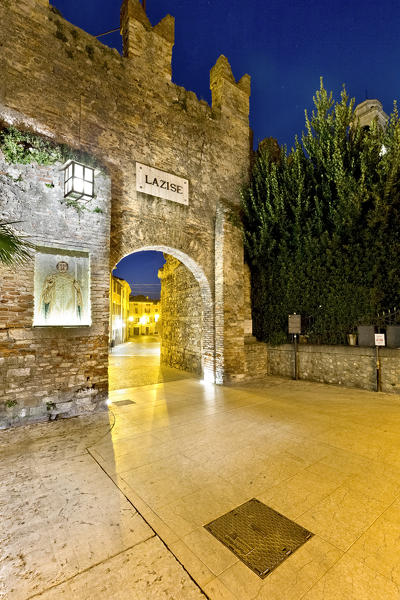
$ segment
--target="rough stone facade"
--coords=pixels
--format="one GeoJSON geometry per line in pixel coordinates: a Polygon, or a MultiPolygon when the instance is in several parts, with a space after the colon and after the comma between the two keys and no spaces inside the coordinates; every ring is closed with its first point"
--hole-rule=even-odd
{"type": "Polygon", "coordinates": [[[32,327],[34,308],[34,258],[22,267],[6,268],[0,265],[0,399],[0,426],[66,414],[71,415],[94,410],[103,405],[107,391],[107,339],[108,283],[103,274],[107,272],[109,259],[110,197],[110,181],[106,175],[98,173],[96,177],[96,198],[85,205],[85,210],[81,213],[63,203],[63,175],[60,170],[61,164],[50,166],[8,164],[0,151],[0,183],[1,195],[0,218],[16,224],[39,247],[86,251],[90,254],[91,270],[91,300],[93,325],[89,327],[32,327]]]}
{"type": "MultiPolygon", "coordinates": [[[[139,0],[124,0],[121,12],[121,29],[124,45],[124,56],[105,46],[88,34],[64,20],[49,5],[47,0],[0,1],[0,47],[0,118],[23,129],[29,129],[52,139],[89,152],[107,167],[111,180],[111,235],[109,264],[99,263],[96,277],[103,282],[99,292],[101,296],[108,285],[109,272],[121,258],[133,252],[148,249],[160,250],[180,260],[193,274],[199,285],[203,309],[202,366],[204,377],[218,383],[243,379],[245,375],[242,257],[243,253],[241,232],[232,224],[229,213],[239,202],[239,188],[249,171],[251,137],[248,123],[250,80],[247,75],[235,82],[227,59],[221,56],[211,71],[212,106],[171,82],[171,55],[174,42],[174,19],[168,16],[152,28],[139,0]],[[190,197],[188,206],[136,192],[135,161],[158,168],[189,180],[190,197]]],[[[104,374],[108,363],[105,354],[107,333],[108,307],[102,302],[97,311],[97,328],[104,341],[97,355],[77,346],[70,369],[78,368],[88,354],[94,362],[92,369],[104,374]]],[[[31,316],[28,297],[25,306],[18,310],[18,327],[29,328],[31,316]]],[[[54,350],[46,359],[56,378],[61,377],[59,350],[54,350]]],[[[31,371],[24,381],[24,388],[29,387],[33,395],[39,392],[39,381],[31,371]]],[[[108,249],[108,238],[100,236],[97,241],[108,249]]],[[[69,334],[64,331],[59,334],[67,341],[69,334]]],[[[32,409],[40,405],[40,400],[32,402],[32,409]]],[[[27,284],[27,296],[31,287],[27,284]]]]}
{"type": "Polygon", "coordinates": [[[267,345],[262,342],[257,341],[253,336],[249,336],[245,338],[245,362],[246,366],[245,373],[245,379],[248,380],[261,379],[268,375],[268,350],[267,345]]]}
{"type": "MultiPolygon", "coordinates": [[[[328,346],[300,345],[298,355],[298,373],[300,379],[372,390],[376,390],[376,358],[375,349],[354,346],[328,346]]],[[[381,347],[380,351],[382,391],[386,393],[400,393],[400,350],[381,347]]],[[[291,378],[294,374],[294,345],[287,344],[277,347],[268,347],[268,374],[291,378]]]]}
{"type": "Polygon", "coordinates": [[[198,375],[202,374],[202,350],[203,308],[199,285],[191,272],[179,261],[173,257],[166,255],[166,263],[159,273],[161,280],[161,306],[162,322],[161,349],[161,364],[185,370],[198,375]]]}

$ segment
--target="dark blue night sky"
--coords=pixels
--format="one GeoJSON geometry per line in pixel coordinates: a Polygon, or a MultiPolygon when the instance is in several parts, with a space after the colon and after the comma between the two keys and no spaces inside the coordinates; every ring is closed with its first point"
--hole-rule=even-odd
{"type": "Polygon", "coordinates": [[[159,267],[160,269],[165,262],[162,252],[150,251],[144,251],[131,254],[126,257],[119,262],[113,274],[125,280],[130,284],[133,295],[141,294],[157,300],[160,296],[160,282],[157,276],[159,267]]]}
{"type": "MultiPolygon", "coordinates": [[[[200,0],[147,0],[147,13],[153,25],[169,13],[176,17],[176,36],[173,59],[173,81],[197,93],[198,97],[210,101],[209,71],[221,53],[227,56],[237,79],[247,72],[252,76],[251,121],[256,145],[263,137],[274,136],[280,144],[292,145],[296,134],[300,134],[304,126],[304,109],[312,109],[312,97],[323,75],[325,86],[338,97],[344,82],[350,96],[361,102],[367,97],[380,99],[386,112],[391,112],[394,100],[400,96],[400,46],[399,42],[400,22],[400,2],[396,0],[336,0],[200,0]]],[[[119,27],[120,0],[51,0],[66,19],[94,35],[119,27]]],[[[100,38],[103,43],[121,49],[121,41],[119,33],[100,38]]]]}
{"type": "MultiPolygon", "coordinates": [[[[304,126],[304,108],[312,108],[312,97],[319,84],[320,75],[324,77],[326,87],[339,95],[343,82],[357,102],[364,101],[367,90],[369,98],[380,98],[387,113],[391,111],[393,100],[399,97],[400,77],[399,73],[400,55],[400,3],[396,0],[335,0],[228,0],[147,0],[147,12],[153,25],[170,12],[176,19],[176,37],[173,60],[173,81],[196,92],[199,97],[210,100],[209,83],[209,71],[220,54],[226,54],[231,64],[235,77],[239,78],[246,72],[252,76],[251,122],[256,142],[267,136],[276,137],[280,144],[292,145],[296,133],[300,133],[304,126]]],[[[120,0],[51,0],[65,18],[92,34],[98,34],[119,26],[120,0]]],[[[102,38],[101,42],[122,49],[119,32],[102,38]]]]}

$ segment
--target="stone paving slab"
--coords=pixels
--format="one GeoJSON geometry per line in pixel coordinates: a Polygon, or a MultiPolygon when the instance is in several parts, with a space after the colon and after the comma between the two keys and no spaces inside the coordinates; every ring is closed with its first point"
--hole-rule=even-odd
{"type": "Polygon", "coordinates": [[[195,599],[201,597],[199,590],[131,504],[84,448],[108,435],[113,418],[103,414],[23,427],[0,433],[0,598],[7,600],[25,600],[43,593],[46,598],[66,597],[82,600],[89,598],[181,598],[195,599]],[[115,576],[124,584],[124,589],[115,594],[110,592],[116,582],[115,576]]]}
{"type": "Polygon", "coordinates": [[[159,343],[151,343],[152,338],[148,338],[149,341],[140,340],[140,342],[129,342],[115,347],[109,356],[109,388],[111,391],[139,386],[145,386],[153,384],[158,384],[176,380],[189,379],[193,377],[191,373],[164,365],[160,365],[159,343]]]}
{"type": "Polygon", "coordinates": [[[400,518],[400,399],[394,396],[309,383],[274,379],[233,387],[210,386],[191,379],[113,392],[110,400],[130,397],[136,404],[121,406],[112,404],[110,413],[5,431],[0,434],[1,590],[3,600],[53,599],[59,596],[78,600],[111,598],[150,600],[191,600],[202,594],[194,580],[211,600],[400,600],[400,564],[398,557],[400,518]],[[205,524],[253,497],[257,498],[316,534],[263,581],[204,529],[205,524]]]}
{"type": "Polygon", "coordinates": [[[224,387],[209,385],[193,380],[169,382],[163,385],[119,391],[115,398],[130,397],[137,404],[124,407],[115,406],[116,424],[111,434],[89,449],[93,456],[176,555],[211,600],[338,600],[400,599],[400,569],[398,555],[398,530],[400,526],[400,399],[394,396],[307,382],[269,378],[255,383],[224,387]],[[204,525],[254,496],[316,534],[263,581],[204,529],[204,525]]]}
{"type": "Polygon", "coordinates": [[[37,596],[38,600],[56,600],[61,599],[72,600],[128,600],[205,600],[205,596],[193,583],[187,574],[172,555],[157,537],[154,537],[78,575],[71,580],[37,596]]]}

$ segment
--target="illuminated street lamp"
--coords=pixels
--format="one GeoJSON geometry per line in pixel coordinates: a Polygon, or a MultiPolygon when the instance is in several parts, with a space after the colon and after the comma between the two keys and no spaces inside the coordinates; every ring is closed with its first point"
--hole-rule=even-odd
{"type": "Polygon", "coordinates": [[[94,169],[71,160],[64,165],[64,198],[72,198],[77,200],[85,197],[89,199],[94,197],[94,169]]]}

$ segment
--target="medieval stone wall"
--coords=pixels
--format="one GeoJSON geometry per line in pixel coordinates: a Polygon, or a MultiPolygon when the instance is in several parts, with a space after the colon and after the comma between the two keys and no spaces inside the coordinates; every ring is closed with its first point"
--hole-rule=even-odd
{"type": "MultiPolygon", "coordinates": [[[[99,263],[96,274],[106,288],[110,271],[121,258],[134,251],[145,249],[158,249],[176,257],[191,270],[199,284],[203,310],[203,333],[202,364],[206,378],[219,382],[241,379],[244,369],[243,283],[238,270],[243,254],[241,233],[232,225],[229,215],[232,206],[239,205],[239,186],[248,176],[251,139],[248,120],[250,80],[247,74],[236,82],[226,57],[220,57],[211,71],[212,106],[171,82],[171,55],[174,42],[174,20],[169,15],[152,28],[139,0],[124,0],[121,13],[121,28],[124,45],[124,57],[63,19],[51,8],[46,0],[0,0],[0,119],[24,129],[29,129],[52,139],[89,152],[108,168],[111,179],[111,239],[109,264],[99,263]],[[189,180],[189,206],[136,192],[135,161],[158,168],[189,180]]],[[[96,314],[101,324],[108,321],[108,309],[105,302],[96,314]]],[[[106,357],[97,355],[93,367],[105,373],[106,357]]],[[[85,351],[75,354],[72,369],[84,361],[85,351]]],[[[56,377],[60,376],[57,354],[50,361],[56,377]]],[[[63,246],[63,232],[56,239],[63,246]]],[[[30,374],[24,385],[33,381],[30,374]]],[[[45,224],[50,230],[52,221],[45,224]]],[[[106,328],[100,332],[106,337],[106,328]]]]}
{"type": "MultiPolygon", "coordinates": [[[[347,346],[327,346],[303,345],[299,344],[298,371],[300,379],[372,390],[376,390],[376,357],[374,348],[370,348],[347,346]]],[[[400,393],[400,351],[396,349],[383,348],[379,350],[382,369],[382,391],[386,393],[400,393]]],[[[292,345],[286,344],[278,347],[268,347],[268,374],[292,378],[294,374],[294,350],[292,345]]]]}
{"type": "Polygon", "coordinates": [[[92,327],[32,327],[34,312],[34,258],[25,265],[12,268],[0,267],[0,427],[65,414],[71,415],[94,410],[104,403],[107,390],[108,312],[108,282],[104,275],[107,271],[109,262],[110,180],[105,174],[96,173],[95,199],[83,204],[84,210],[79,215],[74,207],[68,207],[63,200],[63,174],[58,163],[53,166],[40,166],[34,163],[26,165],[9,165],[0,151],[0,219],[9,222],[16,222],[15,227],[23,231],[34,244],[40,247],[73,251],[84,251],[90,254],[91,280],[91,301],[92,327]]]}
{"type": "Polygon", "coordinates": [[[199,285],[191,272],[181,263],[173,257],[166,255],[166,263],[159,273],[161,277],[161,363],[173,367],[191,372],[197,375],[202,375],[202,334],[203,308],[199,285]]]}

